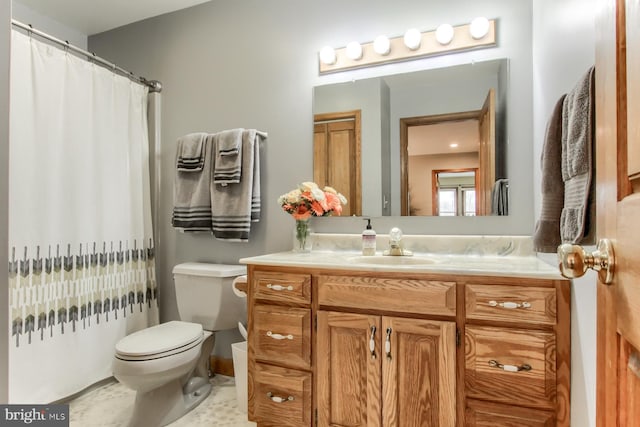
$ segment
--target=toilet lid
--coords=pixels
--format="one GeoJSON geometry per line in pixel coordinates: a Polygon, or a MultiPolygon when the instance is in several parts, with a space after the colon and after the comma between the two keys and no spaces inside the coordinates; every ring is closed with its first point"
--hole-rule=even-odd
{"type": "Polygon", "coordinates": [[[195,341],[202,339],[203,333],[202,325],[189,322],[173,321],[147,328],[129,335],[120,340],[116,345],[116,354],[126,356],[148,356],[166,352],[189,345],[195,341]]]}

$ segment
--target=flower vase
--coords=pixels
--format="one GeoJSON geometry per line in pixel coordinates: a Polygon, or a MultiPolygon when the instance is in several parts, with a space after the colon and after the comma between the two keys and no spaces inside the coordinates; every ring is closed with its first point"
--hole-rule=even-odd
{"type": "Polygon", "coordinates": [[[294,232],[294,243],[293,252],[310,252],[312,247],[311,232],[311,228],[308,219],[300,219],[296,221],[294,232]]]}

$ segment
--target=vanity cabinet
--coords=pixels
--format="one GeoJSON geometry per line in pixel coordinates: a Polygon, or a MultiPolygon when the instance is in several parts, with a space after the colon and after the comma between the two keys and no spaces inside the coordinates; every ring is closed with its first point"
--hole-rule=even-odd
{"type": "Polygon", "coordinates": [[[319,310],[318,317],[317,399],[321,403],[318,407],[318,427],[336,426],[455,426],[455,322],[446,322],[319,310]]]}
{"type": "Polygon", "coordinates": [[[249,264],[249,329],[248,362],[249,419],[261,426],[285,426],[308,427],[351,426],[358,427],[569,426],[570,332],[569,281],[556,279],[354,270],[249,264]]]}
{"type": "Polygon", "coordinates": [[[465,284],[465,338],[464,377],[466,408],[466,425],[499,427],[516,426],[536,426],[543,427],[569,424],[570,340],[570,324],[569,281],[535,281],[519,279],[501,280],[485,279],[481,281],[471,281],[465,284]]]}

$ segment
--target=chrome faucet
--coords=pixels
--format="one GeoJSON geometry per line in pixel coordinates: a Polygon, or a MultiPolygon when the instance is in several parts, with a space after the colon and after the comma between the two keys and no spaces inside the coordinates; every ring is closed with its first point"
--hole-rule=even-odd
{"type": "Polygon", "coordinates": [[[410,251],[402,248],[402,232],[398,227],[393,227],[389,233],[389,249],[384,251],[382,255],[391,256],[410,256],[414,254],[410,251]]]}

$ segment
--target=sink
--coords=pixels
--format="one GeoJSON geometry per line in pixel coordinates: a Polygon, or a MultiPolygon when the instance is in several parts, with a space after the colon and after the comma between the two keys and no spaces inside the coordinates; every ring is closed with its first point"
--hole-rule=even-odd
{"type": "Polygon", "coordinates": [[[388,256],[377,255],[373,256],[357,256],[348,258],[348,262],[355,264],[389,265],[393,266],[398,265],[423,265],[435,263],[436,261],[431,258],[419,256],[388,256]]]}

